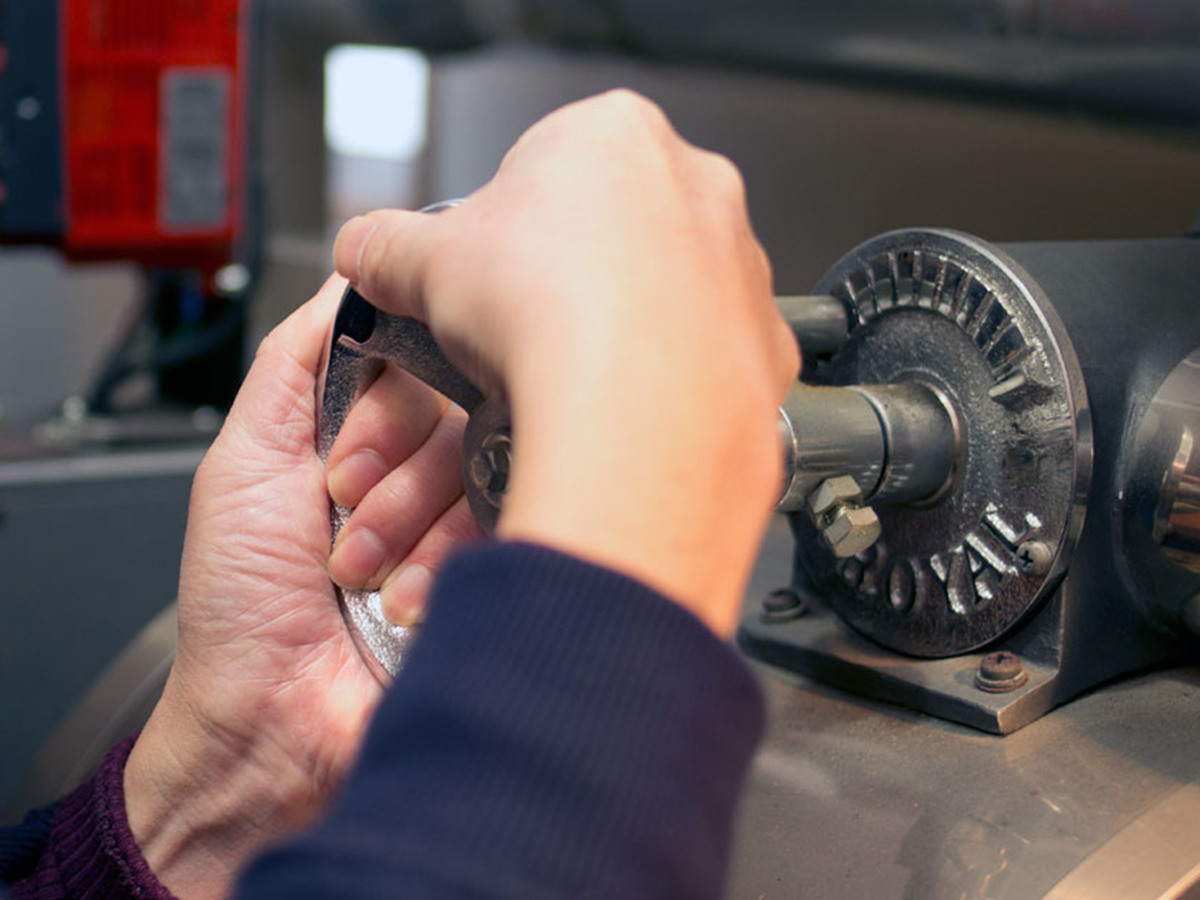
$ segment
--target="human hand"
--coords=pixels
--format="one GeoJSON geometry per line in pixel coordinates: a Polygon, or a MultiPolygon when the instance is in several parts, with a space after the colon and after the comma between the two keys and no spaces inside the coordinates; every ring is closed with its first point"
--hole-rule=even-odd
{"type": "Polygon", "coordinates": [[[435,216],[385,210],[353,221],[344,228],[335,247],[335,266],[376,306],[426,321],[450,358],[487,393],[505,396],[511,405],[516,456],[497,532],[501,537],[539,542],[633,575],[682,603],[722,636],[730,634],[755,554],[783,477],[775,427],[778,406],[799,369],[798,351],[774,304],[769,264],[749,225],[740,175],[727,160],[685,143],[653,104],[628,92],[615,92],[561,109],[530,129],[506,157],[494,179],[460,206],[435,216]]]}
{"type": "MultiPolygon", "coordinates": [[[[265,844],[305,824],[317,814],[346,774],[381,688],[364,663],[342,619],[327,570],[330,536],[326,471],[315,451],[316,386],[322,357],[344,282],[336,277],[264,340],[222,431],[198,470],[193,487],[180,579],[178,652],[164,694],[133,750],[125,769],[126,806],[131,829],[152,870],[177,896],[223,897],[240,867],[265,844]]],[[[461,426],[431,391],[394,372],[386,372],[355,406],[330,460],[337,464],[367,445],[381,448],[383,469],[376,478],[361,461],[332,469],[332,485],[342,501],[381,481],[385,486],[405,481],[410,489],[402,496],[377,489],[370,514],[390,505],[393,520],[407,524],[390,532],[401,548],[393,563],[419,563],[432,569],[449,544],[473,531],[468,512],[453,512],[461,487],[456,452],[440,460],[441,449],[461,426]],[[383,406],[381,397],[394,394],[401,405],[383,406]]],[[[400,592],[401,606],[420,606],[416,591],[400,592]]]]}

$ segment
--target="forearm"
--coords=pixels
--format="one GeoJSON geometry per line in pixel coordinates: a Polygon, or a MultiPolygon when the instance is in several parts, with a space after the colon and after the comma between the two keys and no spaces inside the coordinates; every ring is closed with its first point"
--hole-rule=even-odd
{"type": "Polygon", "coordinates": [[[373,724],[358,768],[328,818],[302,839],[258,861],[241,887],[243,896],[403,894],[407,897],[685,897],[696,900],[721,896],[735,799],[763,722],[761,696],[747,668],[693,616],[635,581],[538,547],[495,545],[470,552],[454,561],[439,583],[421,640],[373,724]]]}

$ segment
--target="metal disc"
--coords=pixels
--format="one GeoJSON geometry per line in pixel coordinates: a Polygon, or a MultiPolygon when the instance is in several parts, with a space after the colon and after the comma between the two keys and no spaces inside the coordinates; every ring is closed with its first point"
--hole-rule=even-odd
{"type": "Polygon", "coordinates": [[[973,237],[949,231],[907,230],[882,235],[855,249],[832,269],[816,290],[840,298],[851,313],[850,337],[836,356],[816,372],[816,382],[835,385],[878,384],[919,381],[945,397],[957,412],[961,453],[950,490],[928,505],[878,506],[883,535],[876,545],[854,558],[837,560],[818,539],[806,515],[792,515],[798,560],[815,585],[848,624],[885,647],[917,656],[942,657],[969,651],[993,641],[1016,626],[1061,577],[1081,528],[1091,461],[1090,428],[1082,373],[1060,320],[1032,278],[1001,251],[973,237]]]}

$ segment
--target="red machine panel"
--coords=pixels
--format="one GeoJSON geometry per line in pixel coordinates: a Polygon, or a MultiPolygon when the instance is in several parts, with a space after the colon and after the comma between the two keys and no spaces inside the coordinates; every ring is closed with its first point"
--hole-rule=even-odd
{"type": "Polygon", "coordinates": [[[246,0],[60,0],[62,37],[62,122],[64,143],[65,249],[74,257],[123,257],[161,264],[216,266],[228,260],[240,223],[244,186],[245,24],[246,0]]]}

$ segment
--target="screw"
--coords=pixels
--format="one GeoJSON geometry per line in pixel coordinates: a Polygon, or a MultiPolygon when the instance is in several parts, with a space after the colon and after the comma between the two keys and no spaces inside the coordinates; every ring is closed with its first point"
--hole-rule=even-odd
{"type": "Polygon", "coordinates": [[[810,495],[807,501],[811,518],[828,546],[836,557],[843,558],[855,556],[872,546],[880,537],[881,527],[877,516],[871,507],[862,505],[862,492],[855,480],[847,475],[824,480],[810,495]]]}
{"type": "Polygon", "coordinates": [[[1028,677],[1019,658],[1011,651],[998,651],[984,656],[980,662],[975,678],[975,685],[978,689],[992,693],[1002,693],[1014,690],[1022,686],[1028,681],[1028,677]]]}
{"type": "Polygon", "coordinates": [[[470,473],[473,484],[494,507],[500,508],[502,496],[506,490],[511,468],[511,436],[502,432],[494,432],[486,437],[471,462],[470,473]]]}
{"type": "Polygon", "coordinates": [[[804,615],[807,611],[807,603],[801,595],[791,588],[781,588],[771,592],[762,601],[762,613],[761,620],[765,623],[778,623],[788,621],[804,615]]]}
{"type": "Polygon", "coordinates": [[[1041,541],[1032,540],[1024,542],[1017,548],[1016,557],[1018,565],[1022,573],[1031,576],[1041,576],[1049,572],[1053,559],[1053,553],[1049,545],[1041,541]]]}

